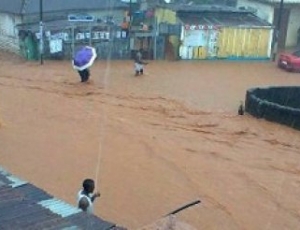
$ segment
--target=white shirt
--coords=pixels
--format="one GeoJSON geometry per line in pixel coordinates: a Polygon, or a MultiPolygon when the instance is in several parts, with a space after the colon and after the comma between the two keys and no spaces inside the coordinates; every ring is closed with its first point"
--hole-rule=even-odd
{"type": "Polygon", "coordinates": [[[87,213],[93,213],[93,203],[91,199],[91,195],[90,194],[88,195],[84,194],[83,191],[84,190],[80,190],[78,193],[77,198],[77,207],[79,207],[79,203],[80,201],[83,197],[87,199],[89,204],[88,208],[87,209],[87,213]]]}

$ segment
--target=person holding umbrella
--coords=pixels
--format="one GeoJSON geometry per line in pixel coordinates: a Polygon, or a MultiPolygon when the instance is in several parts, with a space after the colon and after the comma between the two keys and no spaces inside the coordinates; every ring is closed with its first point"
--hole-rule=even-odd
{"type": "Polygon", "coordinates": [[[73,66],[74,69],[77,70],[80,76],[81,80],[81,82],[87,82],[90,76],[90,72],[89,69],[93,64],[97,56],[95,48],[88,46],[83,46],[85,47],[81,47],[75,54],[72,62],[73,66]]]}
{"type": "Polygon", "coordinates": [[[87,82],[89,80],[90,72],[88,68],[83,70],[78,70],[78,72],[81,78],[81,82],[87,82]]]}

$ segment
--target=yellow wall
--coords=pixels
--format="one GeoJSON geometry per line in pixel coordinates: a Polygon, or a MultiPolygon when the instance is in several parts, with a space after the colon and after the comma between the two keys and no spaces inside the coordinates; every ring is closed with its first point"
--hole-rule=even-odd
{"type": "Polygon", "coordinates": [[[155,11],[155,16],[157,20],[157,22],[158,24],[162,22],[166,22],[171,24],[175,24],[177,20],[176,17],[176,13],[173,11],[169,9],[159,8],[158,7],[155,11]]]}
{"type": "MultiPolygon", "coordinates": [[[[176,12],[173,11],[169,9],[161,8],[157,8],[155,11],[155,15],[157,22],[158,25],[163,22],[165,22],[171,24],[176,24],[177,21],[176,12]]],[[[177,36],[173,35],[172,35],[167,38],[172,45],[174,54],[177,56],[179,44],[179,39],[177,36]]]]}
{"type": "Polygon", "coordinates": [[[180,56],[184,57],[188,57],[188,59],[198,59],[219,58],[248,59],[254,58],[261,59],[270,58],[270,45],[272,33],[272,28],[250,28],[228,27],[224,27],[217,30],[213,30],[202,31],[203,34],[206,34],[207,38],[207,42],[201,46],[183,46],[186,48],[181,50],[180,56]],[[216,44],[211,43],[214,36],[213,34],[217,32],[217,38],[216,44]]]}
{"type": "Polygon", "coordinates": [[[226,27],[222,27],[219,34],[218,45],[219,49],[218,56],[220,58],[234,57],[255,58],[255,57],[260,58],[264,58],[269,57],[269,43],[271,34],[270,32],[271,28],[242,28],[226,27]]]}

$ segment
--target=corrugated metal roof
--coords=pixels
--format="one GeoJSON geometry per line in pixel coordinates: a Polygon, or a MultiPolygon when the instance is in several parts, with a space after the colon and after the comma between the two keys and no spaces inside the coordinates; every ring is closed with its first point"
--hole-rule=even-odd
{"type": "MultiPolygon", "coordinates": [[[[215,5],[195,4],[190,5],[186,4],[173,4],[175,5],[171,5],[170,8],[171,9],[177,12],[200,12],[230,12],[234,13],[235,12],[239,12],[243,11],[237,8],[224,5],[215,5]]],[[[245,11],[244,9],[243,13],[245,11]]]]}
{"type": "Polygon", "coordinates": [[[42,229],[49,230],[57,229],[70,230],[80,229],[99,230],[114,230],[123,229],[125,228],[118,227],[113,223],[104,220],[94,215],[88,214],[73,206],[61,200],[55,198],[46,192],[39,188],[12,175],[2,168],[0,166],[0,230],[38,230],[42,229]]]}
{"type": "MultiPolygon", "coordinates": [[[[124,8],[129,6],[125,3],[118,0],[43,0],[43,11],[46,12],[72,11],[76,10],[80,11],[91,10],[101,10],[105,9],[108,10],[112,8],[124,8]]],[[[39,13],[39,0],[0,0],[0,12],[3,12],[17,14],[34,14],[39,13]]]]}
{"type": "MultiPolygon", "coordinates": [[[[282,0],[253,0],[251,1],[263,3],[269,5],[279,5],[281,1],[282,0]]],[[[300,2],[300,0],[284,0],[284,5],[287,6],[291,6],[297,4],[299,4],[300,2]]]]}
{"type": "Polygon", "coordinates": [[[10,13],[19,14],[21,12],[22,2],[22,1],[3,0],[0,0],[0,12],[10,13]]]}
{"type": "MultiPolygon", "coordinates": [[[[66,20],[54,20],[50,21],[44,21],[44,25],[43,23],[44,29],[45,31],[49,30],[53,31],[58,30],[56,31],[61,31],[65,29],[72,28],[74,25],[74,23],[66,20]]],[[[17,27],[20,30],[29,30],[33,32],[38,32],[40,28],[38,22],[31,22],[33,23],[28,23],[18,24],[17,27]]],[[[105,23],[97,22],[89,22],[88,25],[94,27],[92,26],[99,27],[107,27],[112,28],[113,26],[105,23]]],[[[77,22],[76,25],[78,27],[83,26],[87,27],[87,23],[83,22],[77,22]]]]}
{"type": "Polygon", "coordinates": [[[230,26],[241,26],[252,27],[256,26],[261,27],[271,27],[272,25],[266,21],[263,20],[251,13],[240,13],[218,12],[203,12],[198,14],[194,13],[178,13],[178,17],[183,24],[188,25],[207,25],[230,26]]]}
{"type": "Polygon", "coordinates": [[[39,202],[40,205],[52,211],[52,212],[62,216],[63,217],[67,217],[71,215],[79,213],[80,211],[79,209],[67,204],[66,203],[54,198],[46,200],[44,200],[39,202]]]}

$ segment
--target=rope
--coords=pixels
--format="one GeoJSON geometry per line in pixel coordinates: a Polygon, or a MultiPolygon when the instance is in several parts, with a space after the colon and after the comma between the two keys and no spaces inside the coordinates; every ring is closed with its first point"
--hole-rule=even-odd
{"type": "MultiPolygon", "coordinates": [[[[105,130],[107,122],[107,112],[105,104],[105,100],[107,92],[108,79],[110,74],[111,66],[111,58],[112,42],[109,42],[109,52],[106,60],[107,64],[107,65],[105,69],[103,86],[104,92],[104,103],[102,115],[102,119],[100,119],[99,138],[98,153],[96,165],[95,178],[95,188],[98,188],[98,182],[100,170],[101,157],[103,153],[103,145],[105,138],[105,130]]],[[[107,10],[105,10],[109,12],[109,16],[114,6],[114,2],[111,3],[111,4],[107,6],[107,10]]]]}

